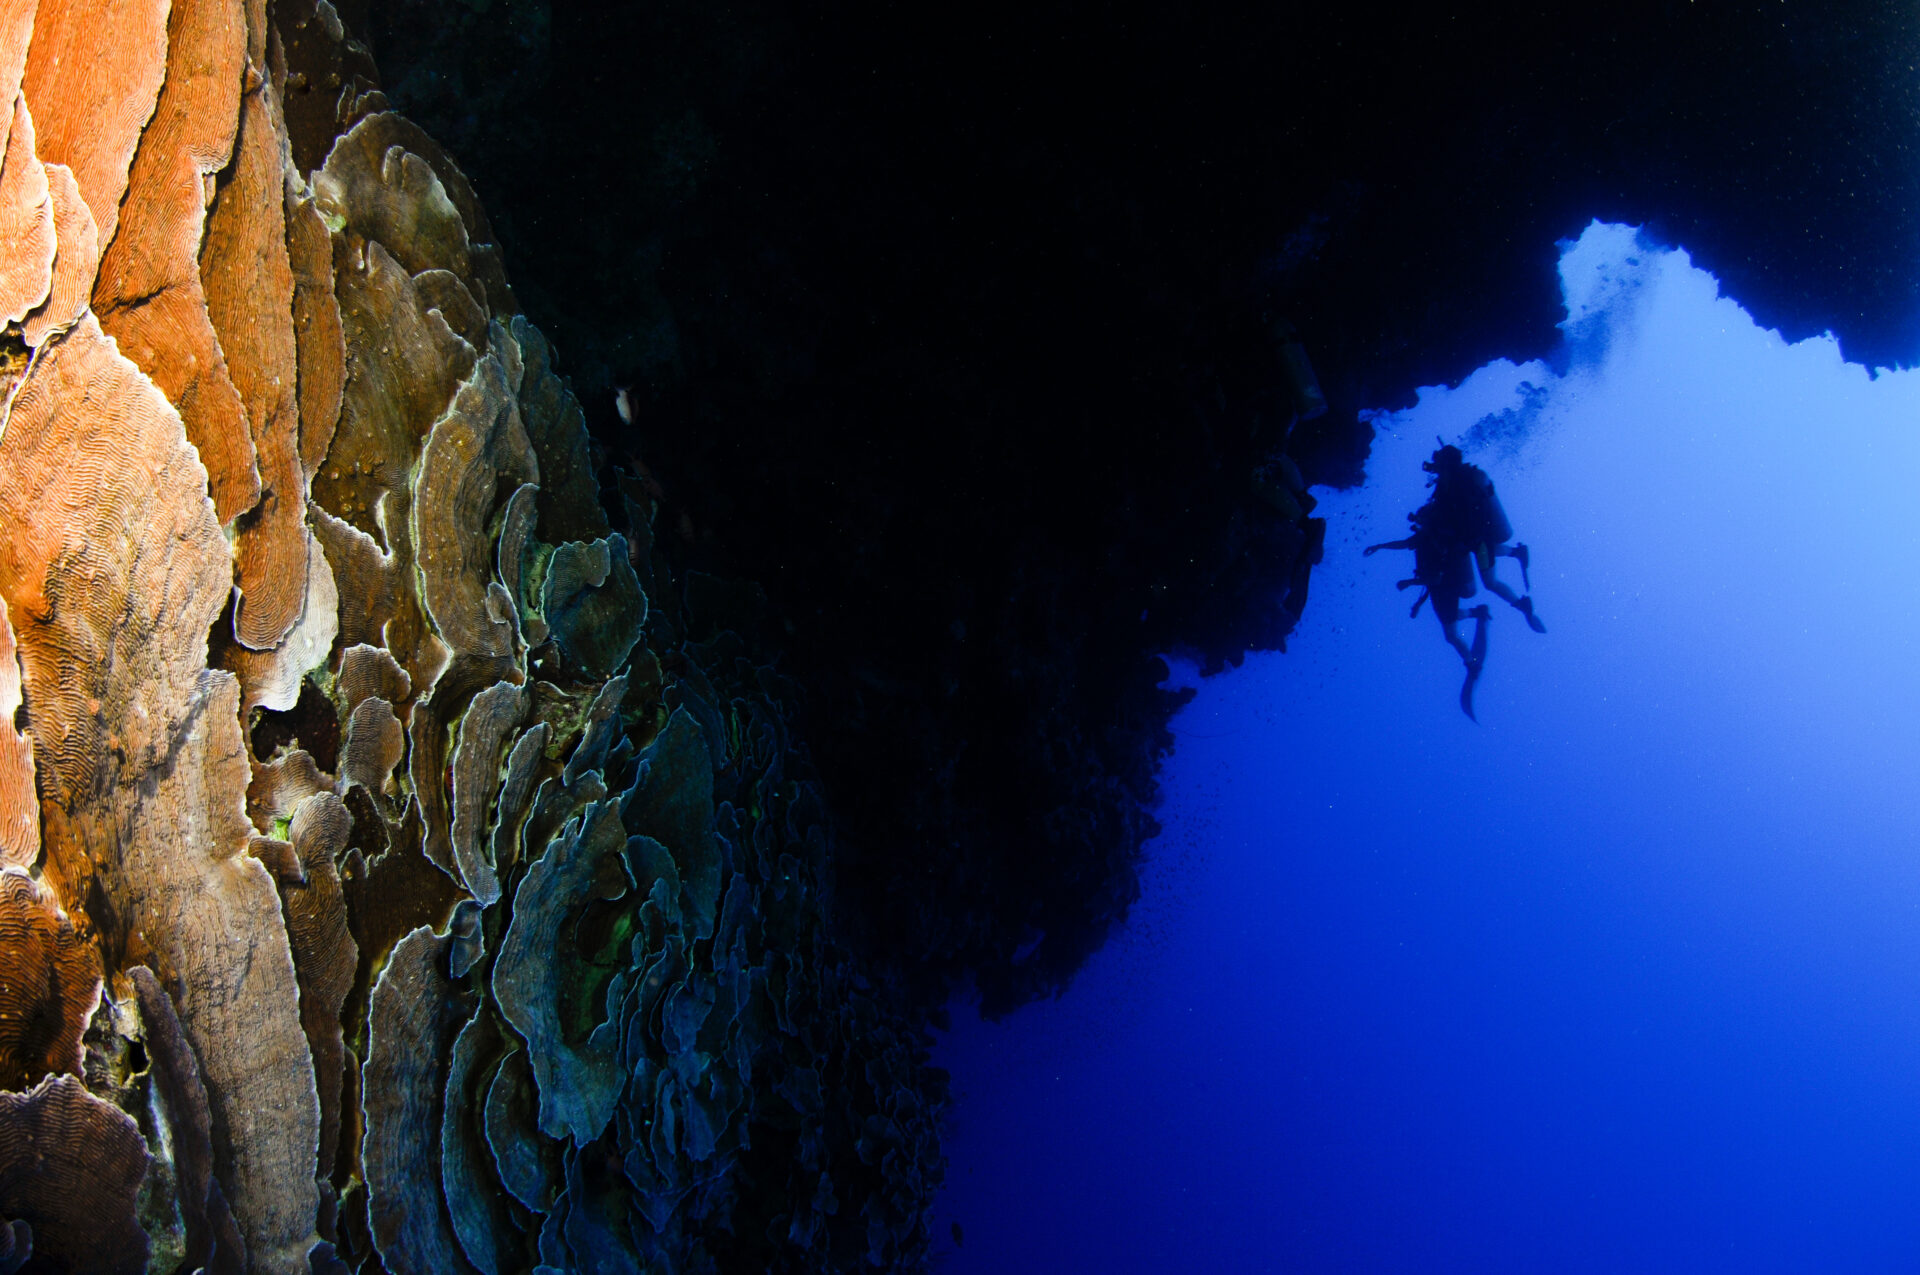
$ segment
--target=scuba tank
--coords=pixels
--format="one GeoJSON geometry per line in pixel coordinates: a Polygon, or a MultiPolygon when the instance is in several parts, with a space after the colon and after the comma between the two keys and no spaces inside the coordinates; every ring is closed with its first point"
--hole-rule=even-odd
{"type": "Polygon", "coordinates": [[[1468,466],[1467,471],[1471,481],[1474,498],[1472,518],[1468,522],[1480,532],[1479,542],[1492,546],[1500,545],[1512,537],[1513,529],[1489,477],[1476,466],[1468,466]]]}
{"type": "Polygon", "coordinates": [[[1478,467],[1463,463],[1438,483],[1428,505],[1437,511],[1429,520],[1429,525],[1436,525],[1468,548],[1500,545],[1512,537],[1513,529],[1496,493],[1491,479],[1478,467]]]}

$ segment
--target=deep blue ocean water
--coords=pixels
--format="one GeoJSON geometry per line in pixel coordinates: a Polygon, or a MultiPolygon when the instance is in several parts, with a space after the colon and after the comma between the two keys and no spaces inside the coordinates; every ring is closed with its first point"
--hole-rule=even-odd
{"type": "Polygon", "coordinates": [[[955,1077],[949,1180],[935,1223],[946,1272],[1477,1272],[1887,1272],[1920,1270],[1920,377],[1848,366],[1830,338],[1790,345],[1760,328],[1683,255],[1595,225],[1561,259],[1570,313],[1557,366],[1493,364],[1382,419],[1364,489],[1325,496],[1329,549],[1292,648],[1200,684],[1164,773],[1165,803],[1134,918],[1064,996],[991,1025],[959,1012],[936,1057],[955,1077]],[[1409,555],[1359,550],[1403,534],[1437,434],[1489,471],[1532,558],[1542,637],[1497,601],[1476,726],[1456,706],[1461,670],[1429,613],[1407,619],[1409,555]]]}

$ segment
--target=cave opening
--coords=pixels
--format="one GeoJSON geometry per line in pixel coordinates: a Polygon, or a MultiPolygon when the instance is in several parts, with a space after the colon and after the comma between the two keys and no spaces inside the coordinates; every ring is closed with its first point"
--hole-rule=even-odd
{"type": "Polygon", "coordinates": [[[1328,558],[1290,651],[1205,680],[1180,716],[1140,904],[1067,995],[989,1024],[960,1008],[936,1058],[955,1078],[949,1183],[934,1229],[950,1270],[1765,1271],[1892,1268],[1920,1246],[1909,1201],[1920,1186],[1920,941],[1910,921],[1920,903],[1920,763],[1909,728],[1920,702],[1911,547],[1920,537],[1911,491],[1920,463],[1920,375],[1846,363],[1831,336],[1791,343],[1755,322],[1685,255],[1627,227],[1594,224],[1559,259],[1568,314],[1551,361],[1490,363],[1402,412],[1380,413],[1365,487],[1327,496],[1328,558]],[[1462,665],[1392,584],[1406,564],[1361,548],[1402,535],[1438,434],[1492,473],[1531,561],[1544,637],[1496,602],[1476,725],[1455,704],[1462,665]],[[966,1248],[944,1244],[948,1219],[965,1225],[966,1248]]]}

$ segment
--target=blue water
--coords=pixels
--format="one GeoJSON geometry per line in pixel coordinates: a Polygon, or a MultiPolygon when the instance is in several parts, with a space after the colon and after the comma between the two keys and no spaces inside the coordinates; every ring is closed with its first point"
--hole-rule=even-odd
{"type": "Polygon", "coordinates": [[[1682,254],[1641,244],[1627,228],[1594,226],[1561,259],[1570,312],[1560,369],[1495,363],[1380,425],[1365,489],[1328,497],[1329,551],[1292,648],[1201,684],[1165,771],[1164,835],[1152,846],[1136,917],[1063,998],[990,1025],[962,1013],[938,1053],[959,1094],[936,1233],[947,1272],[1887,1272],[1920,1270],[1920,388],[1920,376],[1852,368],[1828,338],[1790,346],[1754,323],[1682,254]],[[1534,595],[1550,633],[1538,637],[1498,601],[1476,727],[1457,710],[1460,666],[1429,614],[1407,619],[1407,554],[1360,557],[1361,545],[1402,535],[1436,434],[1468,440],[1533,554],[1534,595]]]}

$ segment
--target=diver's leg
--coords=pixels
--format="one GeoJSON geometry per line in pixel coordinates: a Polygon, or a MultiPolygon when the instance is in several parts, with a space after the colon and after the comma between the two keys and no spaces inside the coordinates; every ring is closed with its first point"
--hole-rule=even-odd
{"type": "Polygon", "coordinates": [[[1460,704],[1466,715],[1477,723],[1477,718],[1473,705],[1473,693],[1484,666],[1487,649],[1487,638],[1490,613],[1485,605],[1474,607],[1471,613],[1476,621],[1474,637],[1470,652],[1466,657],[1467,671],[1460,694],[1460,704]]]}
{"type": "Polygon", "coordinates": [[[1472,662],[1470,647],[1459,631],[1460,612],[1457,599],[1445,598],[1437,594],[1432,597],[1434,614],[1439,621],[1446,641],[1471,668],[1472,662]]]}
{"type": "Polygon", "coordinates": [[[1523,577],[1523,589],[1530,594],[1530,578],[1529,571],[1530,557],[1528,546],[1523,543],[1517,543],[1512,545],[1499,547],[1496,552],[1515,559],[1520,565],[1523,577]]]}
{"type": "Polygon", "coordinates": [[[1494,566],[1496,551],[1491,547],[1483,543],[1475,549],[1474,556],[1481,580],[1488,590],[1517,609],[1526,610],[1517,594],[1496,577],[1494,566]]]}
{"type": "Polygon", "coordinates": [[[1482,544],[1473,553],[1481,578],[1488,590],[1508,603],[1524,615],[1531,629],[1538,633],[1545,633],[1545,626],[1534,613],[1531,596],[1516,596],[1509,586],[1498,580],[1494,573],[1494,558],[1504,550],[1482,544]]]}

